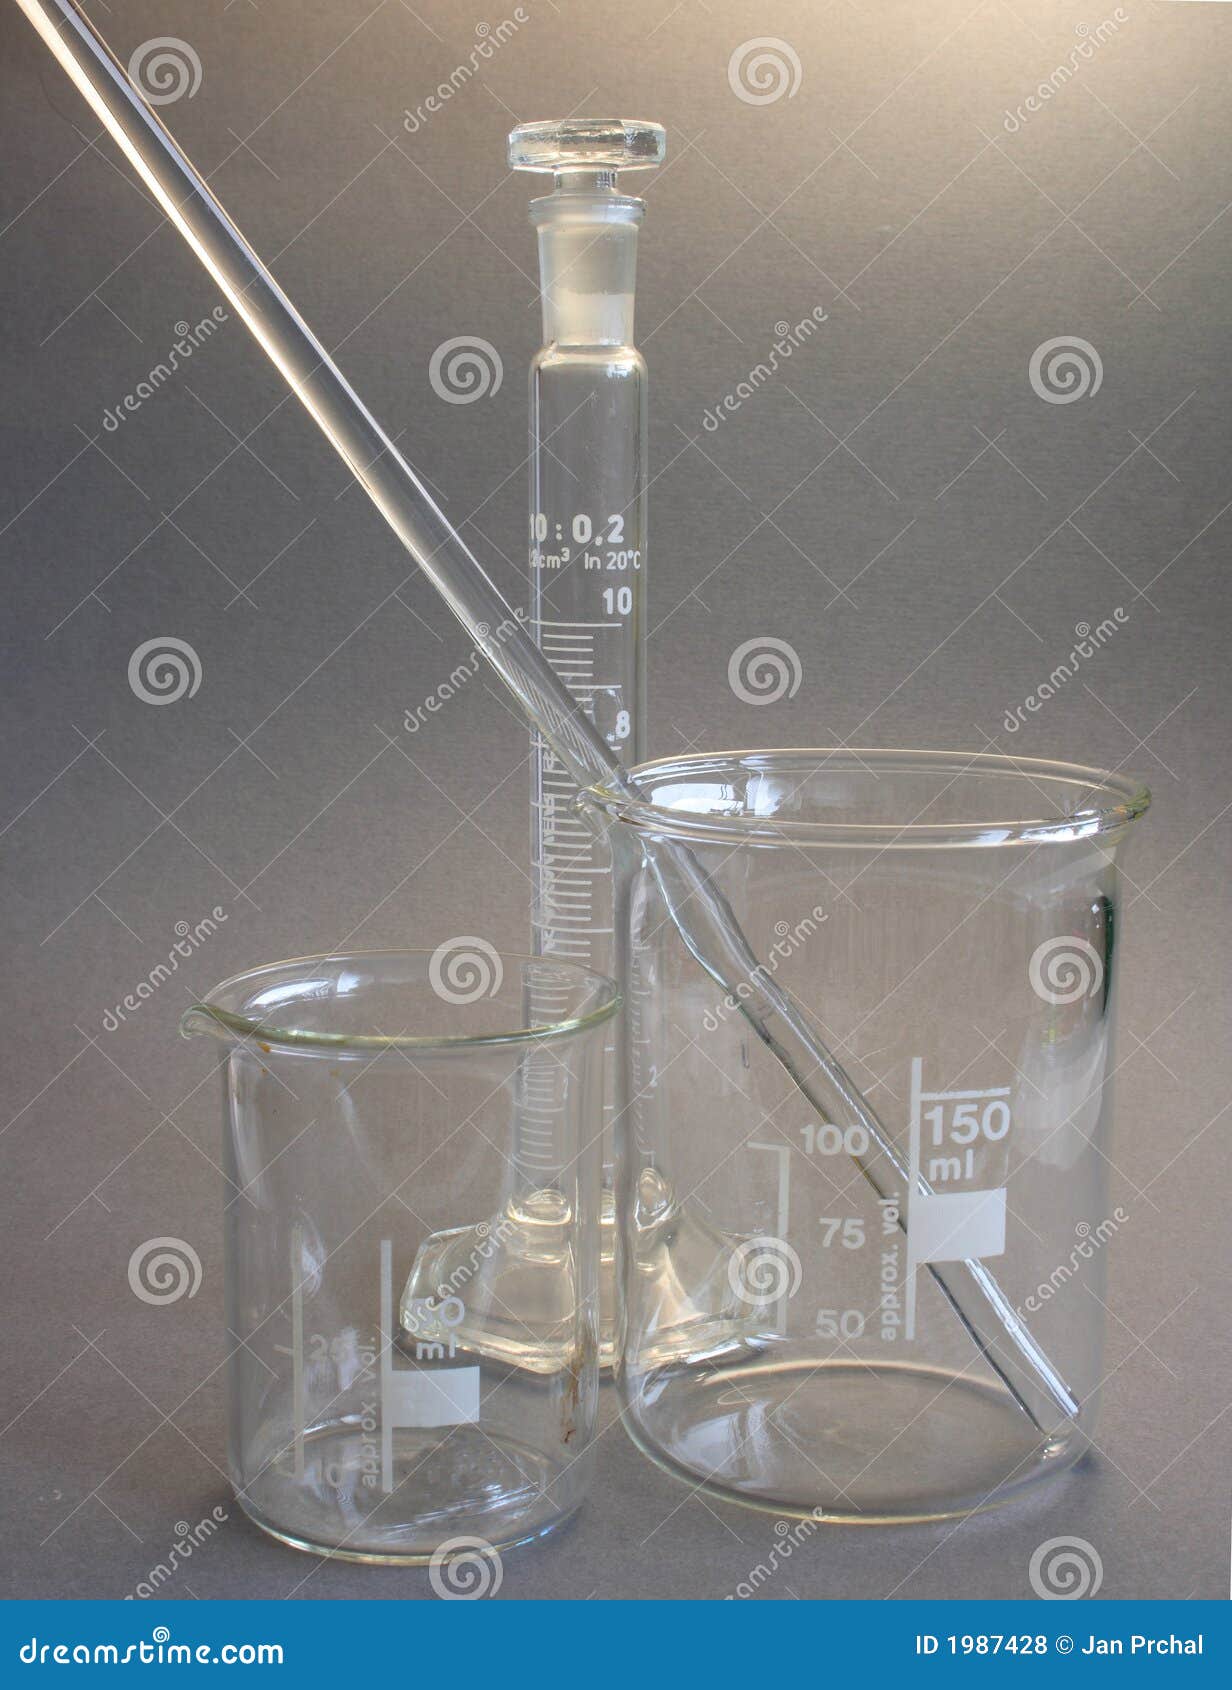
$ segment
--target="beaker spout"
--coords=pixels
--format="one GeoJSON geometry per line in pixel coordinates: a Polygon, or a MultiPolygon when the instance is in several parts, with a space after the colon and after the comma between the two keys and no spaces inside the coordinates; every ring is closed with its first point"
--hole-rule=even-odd
{"type": "Polygon", "coordinates": [[[216,1017],[204,1004],[192,1004],[181,1016],[179,1023],[179,1032],[181,1037],[188,1039],[208,1034],[220,1038],[228,1037],[226,1031],[216,1017]]]}

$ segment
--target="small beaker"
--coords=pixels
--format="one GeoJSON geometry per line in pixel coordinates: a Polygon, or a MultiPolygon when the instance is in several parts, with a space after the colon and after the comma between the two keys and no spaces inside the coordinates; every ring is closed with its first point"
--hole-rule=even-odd
{"type": "Polygon", "coordinates": [[[226,981],[186,1013],[181,1030],[223,1040],[230,1467],[239,1504],[260,1527],[294,1546],[360,1561],[416,1562],[484,1546],[496,1551],[546,1532],[579,1506],[588,1484],[597,1392],[597,1280],[604,1036],[619,1000],[612,982],[569,964],[500,954],[469,936],[430,951],[386,951],[279,962],[226,981]],[[513,1124],[526,1115],[525,1075],[548,1061],[554,1078],[536,1125],[533,1166],[514,1153],[513,1124]]]}
{"type": "Polygon", "coordinates": [[[1106,1183],[1119,895],[1117,849],[1150,798],[1136,781],[1069,765],[1006,757],[882,751],[781,750],[674,758],[633,770],[645,800],[593,791],[624,864],[621,916],[628,1097],[618,1144],[623,1418],[636,1443],[671,1473],[727,1499],[846,1522],[933,1518],[982,1508],[1075,1461],[1087,1449],[1100,1382],[1104,1261],[1126,1213],[1111,1207],[1106,1183]],[[786,992],[841,1068],[858,1106],[817,1112],[742,1012],[758,980],[714,983],[681,938],[653,863],[687,848],[747,937],[763,980],[786,992]]]}

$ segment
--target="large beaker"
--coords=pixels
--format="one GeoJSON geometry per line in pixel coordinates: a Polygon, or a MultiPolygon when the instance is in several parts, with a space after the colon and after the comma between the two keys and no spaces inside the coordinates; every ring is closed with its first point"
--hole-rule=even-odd
{"type": "Polygon", "coordinates": [[[620,1146],[623,1416],[636,1442],[665,1468],[728,1499],[849,1521],[928,1518],[981,1508],[1074,1461],[1087,1449],[1100,1380],[1105,1248],[1126,1216],[1110,1207],[1106,1174],[1119,909],[1118,850],[1149,796],[1135,781],[1060,763],[924,752],[771,750],[663,760],[632,771],[646,799],[592,792],[625,863],[622,927],[628,1027],[628,1095],[620,1146]],[[734,914],[764,974],[786,991],[851,1079],[862,1108],[820,1117],[740,1010],[747,981],[726,992],[697,964],[647,859],[662,841],[687,849],[734,914]],[[1055,1384],[1055,1400],[1015,1390],[987,1340],[997,1323],[1055,1384]],[[949,1293],[957,1271],[988,1299],[980,1330],[949,1293]]]}

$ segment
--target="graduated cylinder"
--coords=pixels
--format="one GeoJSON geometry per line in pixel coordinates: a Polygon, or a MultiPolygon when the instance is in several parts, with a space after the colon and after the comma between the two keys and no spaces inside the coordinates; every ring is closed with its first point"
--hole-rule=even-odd
{"type": "MultiPolygon", "coordinates": [[[[663,157],[663,132],[655,124],[573,120],[523,126],[510,137],[510,159],[516,168],[553,172],[554,192],[534,201],[529,212],[538,237],[544,343],[530,370],[529,564],[533,636],[557,675],[622,762],[644,756],[646,593],[646,366],[633,342],[637,239],[644,203],[616,191],[616,170],[656,164],[663,157]]],[[[533,744],[531,853],[533,950],[604,971],[613,959],[612,862],[609,848],[576,810],[577,788],[553,750],[537,734],[533,744]]],[[[522,1112],[518,1155],[531,1183],[541,1159],[554,1157],[544,1104],[556,1081],[545,1068],[522,1112]]],[[[613,1225],[610,1179],[605,1203],[603,1260],[604,1358],[611,1359],[613,1225]]],[[[614,1038],[608,1049],[607,1120],[596,1124],[607,1142],[616,1096],[614,1038]]]]}

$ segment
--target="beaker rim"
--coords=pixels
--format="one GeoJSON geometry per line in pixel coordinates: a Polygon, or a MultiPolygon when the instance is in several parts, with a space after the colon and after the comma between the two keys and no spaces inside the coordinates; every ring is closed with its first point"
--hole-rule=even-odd
{"type": "MultiPolygon", "coordinates": [[[[788,747],[683,754],[639,764],[627,774],[648,795],[641,798],[602,784],[585,789],[582,798],[618,821],[649,835],[718,843],[885,850],[981,847],[1115,839],[1150,806],[1150,790],[1137,777],[1071,762],[998,753],[847,747],[788,747]],[[913,814],[872,819],[859,811],[873,794],[884,809],[887,789],[876,784],[891,778],[949,776],[938,797],[965,777],[994,776],[1014,784],[1013,812],[924,818],[934,803],[930,802],[913,814]],[[824,806],[825,819],[789,812],[750,811],[745,794],[752,780],[795,778],[794,799],[807,784],[838,778],[849,788],[853,776],[867,781],[867,791],[854,803],[848,790],[824,806]],[[1047,814],[1046,809],[1066,791],[1074,801],[1047,814]],[[834,819],[834,811],[846,805],[846,819],[834,819]]],[[[782,792],[766,792],[758,797],[781,804],[782,792]]]]}
{"type": "Polygon", "coordinates": [[[422,1055],[545,1042],[589,1031],[613,1017],[622,1000],[615,981],[570,961],[500,950],[472,936],[461,936],[433,949],[403,947],[301,956],[268,963],[229,977],[184,1011],[179,1028],[185,1037],[208,1033],[267,1051],[273,1048],[372,1055],[385,1051],[414,1051],[422,1055]],[[475,1023],[468,1031],[413,1032],[405,1027],[337,1030],[307,1022],[322,1019],[322,1005],[359,1002],[361,977],[392,1001],[393,993],[432,991],[436,1013],[475,1023]],[[501,1004],[493,1001],[506,983],[521,995],[524,1012],[528,988],[563,987],[570,1001],[552,1016],[513,1015],[489,1025],[483,1018],[485,1003],[498,1018],[501,1004]],[[316,1017],[304,1013],[315,1004],[316,1017]]]}

